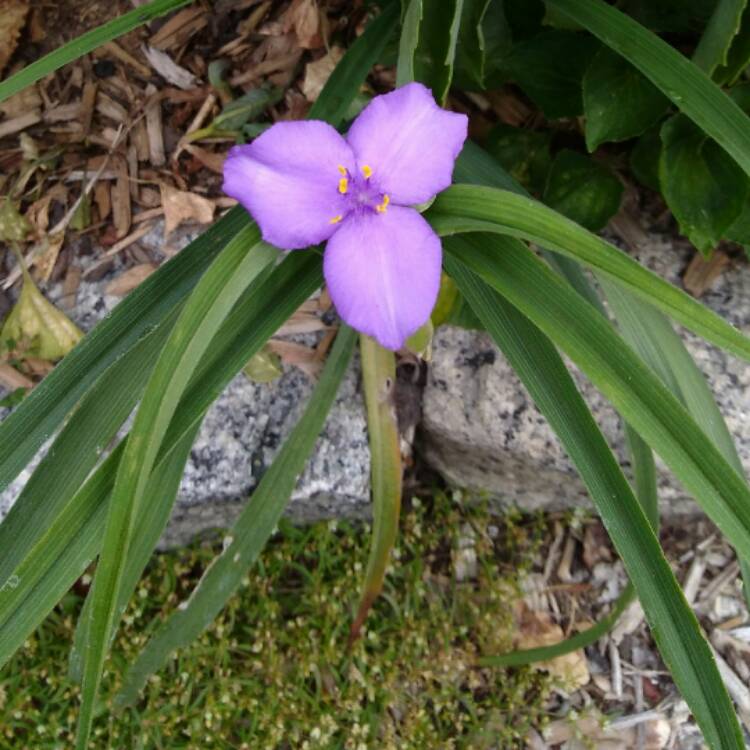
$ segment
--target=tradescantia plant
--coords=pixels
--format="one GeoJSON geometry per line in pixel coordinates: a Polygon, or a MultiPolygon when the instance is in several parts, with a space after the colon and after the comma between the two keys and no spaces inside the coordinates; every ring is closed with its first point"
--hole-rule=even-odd
{"type": "MultiPolygon", "coordinates": [[[[573,460],[633,582],[604,621],[556,647],[483,657],[482,664],[511,665],[547,658],[592,642],[612,624],[634,594],[639,597],[665,662],[712,748],[744,748],[742,732],[710,651],[657,540],[658,519],[652,450],[657,452],[736,548],[740,560],[750,560],[750,492],[734,447],[705,382],[667,319],[750,361],[750,340],[713,313],[574,221],[530,197],[490,154],[465,138],[465,117],[441,109],[456,69],[485,81],[502,55],[503,37],[488,33],[503,4],[489,0],[411,0],[403,5],[386,2],[338,65],[305,122],[278,124],[228,156],[224,189],[242,203],[145,281],[87,336],[0,426],[0,487],[6,488],[53,434],[52,443],[0,527],[0,665],[6,662],[95,558],[97,568],[72,648],[71,675],[83,683],[77,747],[88,748],[103,667],[120,617],[169,518],[178,484],[202,418],[222,389],[290,315],[326,281],[343,323],[306,411],[235,524],[228,543],[185,604],[159,627],[124,676],[115,708],[130,704],[172,651],[195,639],[222,608],[273,531],[324,421],[359,337],[372,460],[373,543],[353,636],[379,591],[397,528],[401,483],[399,443],[394,414],[395,349],[429,319],[438,291],[442,259],[455,307],[465,307],[503,351],[573,460]],[[635,477],[631,487],[571,378],[561,355],[566,354],[609,400],[626,421],[635,477]],[[351,126],[344,121],[349,104],[396,32],[398,36],[398,88],[374,99],[351,126]],[[103,458],[102,454],[137,404],[137,414],[127,437],[103,458]],[[595,291],[581,269],[592,271],[599,283],[595,291]],[[300,248],[327,241],[324,252],[300,248]]],[[[546,0],[547,14],[601,40],[607,61],[625,61],[649,80],[745,179],[750,175],[750,118],[698,64],[714,49],[729,50],[738,27],[721,19],[745,14],[744,3],[719,1],[701,42],[703,51],[693,63],[633,18],[601,0],[546,0]]],[[[63,63],[182,2],[157,0],[94,32],[0,84],[2,99],[63,63]]]]}

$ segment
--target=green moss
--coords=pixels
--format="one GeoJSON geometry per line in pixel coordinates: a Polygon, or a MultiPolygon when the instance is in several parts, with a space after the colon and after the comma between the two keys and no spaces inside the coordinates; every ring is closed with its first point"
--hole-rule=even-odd
{"type": "MultiPolygon", "coordinates": [[[[521,747],[527,728],[542,724],[544,701],[551,687],[547,678],[532,670],[477,670],[473,665],[477,653],[509,648],[518,571],[531,559],[540,528],[517,521],[491,519],[481,507],[466,507],[440,494],[424,502],[413,501],[403,516],[397,550],[383,595],[374,607],[360,641],[347,653],[346,640],[367,555],[368,530],[340,522],[297,528],[285,524],[214,625],[151,680],[138,706],[119,716],[110,716],[104,706],[95,728],[94,748],[341,748],[346,750],[521,747]],[[475,535],[478,569],[476,580],[458,584],[452,571],[459,538],[469,526],[475,535]],[[491,523],[499,527],[494,540],[487,531],[491,523]]],[[[76,720],[77,688],[66,679],[67,653],[82,598],[72,591],[0,676],[0,748],[62,748],[70,745],[76,720]]],[[[112,694],[121,673],[162,618],[187,595],[217,549],[206,543],[154,558],[127,611],[105,681],[105,691],[112,694]]]]}

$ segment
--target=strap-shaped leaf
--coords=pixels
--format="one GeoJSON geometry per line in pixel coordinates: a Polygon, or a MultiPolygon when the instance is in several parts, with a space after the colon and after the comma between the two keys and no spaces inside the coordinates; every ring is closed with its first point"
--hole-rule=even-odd
{"type": "Polygon", "coordinates": [[[154,0],[81,35],[54,51],[24,68],[4,81],[0,82],[0,102],[68,63],[73,61],[103,44],[120,36],[155,18],[188,4],[194,0],[154,0]]]}
{"type": "MultiPolygon", "coordinates": [[[[104,526],[104,508],[112,488],[123,446],[121,444],[99,467],[88,482],[69,500],[47,529],[37,529],[33,544],[26,553],[22,565],[14,570],[15,588],[8,587],[0,595],[0,666],[6,661],[83,572],[90,560],[99,550],[104,526]],[[66,555],[67,565],[59,565],[51,555],[51,539],[66,555]],[[36,586],[50,592],[44,599],[30,595],[36,586]]],[[[162,470],[171,453],[187,433],[193,430],[217,395],[267,339],[322,282],[320,258],[311,253],[292,253],[266,277],[249,289],[215,337],[178,409],[178,416],[171,424],[155,470],[162,470]]],[[[141,558],[146,539],[143,529],[151,524],[145,515],[139,519],[131,552],[133,560],[141,558]]],[[[125,575],[125,580],[137,580],[139,573],[131,560],[125,575]]],[[[26,517],[29,526],[34,527],[34,517],[26,517]]]]}
{"type": "Polygon", "coordinates": [[[255,226],[251,226],[234,237],[201,279],[185,305],[154,368],[136,416],[128,443],[120,463],[109,509],[99,562],[91,591],[92,603],[83,677],[82,700],[77,741],[78,750],[84,750],[87,746],[102,669],[116,620],[123,576],[136,519],[140,514],[145,491],[169,425],[199,363],[214,336],[252,280],[278,258],[278,250],[259,242],[259,232],[255,226]]]}
{"type": "Polygon", "coordinates": [[[750,340],[720,317],[683,292],[643,267],[608,243],[538,202],[510,192],[484,187],[455,184],[437,197],[428,215],[429,220],[439,234],[444,235],[466,232],[498,232],[523,238],[568,256],[592,269],[603,273],[702,337],[750,361],[750,340]]]}
{"type": "Polygon", "coordinates": [[[116,704],[121,707],[132,703],[150,675],[162,667],[170,653],[189,644],[210,624],[239,586],[248,569],[254,562],[279,520],[300,474],[322,428],[352,355],[357,335],[347,327],[343,327],[338,335],[317,385],[310,398],[306,410],[249,500],[226,538],[232,540],[209,567],[184,605],[173,612],[148,643],[125,676],[123,685],[116,699],[116,704]]]}
{"type": "Polygon", "coordinates": [[[467,243],[461,246],[461,260],[528,317],[571,358],[638,433],[665,461],[680,481],[744,556],[750,552],[750,491],[745,482],[725,459],[685,409],[644,363],[640,360],[602,317],[526,247],[504,237],[500,243],[467,243]]]}
{"type": "MultiPolygon", "coordinates": [[[[511,239],[478,236],[449,238],[446,242],[446,266],[461,290],[503,350],[537,405],[558,435],[579,471],[637,590],[661,653],[712,748],[739,750],[743,745],[742,734],[710,650],[669,566],[643,509],[639,504],[559,355],[548,339],[516,308],[491,289],[458,260],[481,255],[481,248],[487,244],[496,245],[490,256],[509,260],[508,265],[519,266],[519,258],[527,257],[544,267],[527,248],[511,239]]],[[[580,300],[551,270],[546,272],[559,284],[558,288],[546,287],[543,293],[580,300]]],[[[581,301],[577,312],[588,316],[617,339],[611,328],[594,309],[581,301]]],[[[502,284],[507,289],[515,286],[516,278],[511,278],[502,284]]],[[[522,295],[528,289],[517,289],[512,296],[522,295]]],[[[518,272],[529,271],[530,264],[518,272]]]]}

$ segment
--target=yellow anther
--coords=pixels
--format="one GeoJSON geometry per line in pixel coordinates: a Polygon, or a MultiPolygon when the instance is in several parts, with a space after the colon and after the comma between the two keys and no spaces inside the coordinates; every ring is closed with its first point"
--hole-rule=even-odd
{"type": "Polygon", "coordinates": [[[338,190],[341,194],[345,194],[347,192],[348,188],[348,180],[346,177],[342,177],[339,181],[338,190]]]}
{"type": "Polygon", "coordinates": [[[343,215],[338,215],[330,219],[329,223],[334,224],[341,222],[343,218],[343,215]]]}
{"type": "Polygon", "coordinates": [[[383,197],[382,202],[375,207],[378,213],[385,213],[386,210],[390,202],[389,196],[386,193],[383,197]]]}
{"type": "Polygon", "coordinates": [[[343,176],[347,176],[347,169],[342,165],[338,165],[337,168],[341,175],[343,176]]]}
{"type": "Polygon", "coordinates": [[[363,165],[361,169],[365,178],[365,179],[369,179],[371,177],[372,173],[372,169],[371,167],[367,165],[363,165]]]}

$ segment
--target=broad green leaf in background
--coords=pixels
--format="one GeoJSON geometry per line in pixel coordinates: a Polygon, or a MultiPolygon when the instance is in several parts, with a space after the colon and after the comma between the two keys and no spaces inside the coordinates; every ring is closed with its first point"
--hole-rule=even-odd
{"type": "Polygon", "coordinates": [[[660,191],[659,172],[659,167],[662,145],[659,127],[653,127],[640,137],[630,152],[629,165],[633,174],[641,184],[655,191],[660,191]]]}
{"type": "MultiPolygon", "coordinates": [[[[560,357],[548,339],[514,306],[517,301],[504,293],[509,290],[515,298],[530,291],[515,285],[519,277],[500,280],[497,276],[500,266],[518,268],[520,278],[534,266],[541,270],[543,264],[518,242],[507,238],[490,238],[477,236],[446,239],[447,268],[506,354],[540,409],[560,438],[579,471],[637,590],[661,653],[711,747],[723,750],[740,750],[743,746],[742,735],[730,700],[696,619],[683,595],[644,512],[635,497],[560,357]],[[485,269],[484,276],[497,282],[494,286],[508,301],[498,299],[461,261],[469,259],[473,271],[482,265],[480,257],[501,260],[492,271],[485,269]],[[527,269],[519,261],[522,257],[530,261],[527,269]]],[[[547,288],[541,293],[553,296],[552,307],[562,306],[577,298],[577,313],[586,315],[611,338],[617,338],[607,322],[552,272],[547,270],[557,289],[547,288]]],[[[570,322],[561,320],[548,328],[562,327],[570,322]]],[[[530,304],[536,312],[539,303],[535,301],[530,304]]],[[[551,309],[536,317],[541,321],[551,309]]]]}
{"type": "Polygon", "coordinates": [[[455,78],[457,85],[463,88],[483,90],[499,83],[498,77],[501,70],[502,60],[509,51],[512,45],[510,29],[505,18],[503,3],[499,0],[464,0],[455,59],[455,78]]]}
{"type": "Polygon", "coordinates": [[[595,231],[601,230],[619,210],[624,186],[617,177],[602,164],[580,153],[563,148],[556,156],[551,166],[542,198],[547,205],[590,230],[595,231]]]}
{"type": "Polygon", "coordinates": [[[503,190],[470,185],[453,185],[437,197],[426,217],[440,235],[479,231],[496,232],[517,236],[572,258],[594,270],[600,271],[663,311],[675,320],[707,340],[750,361],[750,340],[725,320],[680,290],[640,265],[608,243],[537,201],[503,190]]]}
{"type": "Polygon", "coordinates": [[[76,325],[60,310],[50,303],[40,292],[24,267],[23,272],[23,285],[18,301],[8,316],[0,333],[0,353],[12,351],[17,358],[32,357],[55,361],[66,355],[76,345],[83,335],[76,325]]]}
{"type": "Polygon", "coordinates": [[[310,397],[306,410],[228,534],[226,547],[206,571],[184,606],[177,609],[153,636],[125,676],[123,685],[116,699],[116,706],[123,707],[132,703],[149,676],[162,667],[171,652],[188,645],[209,625],[239,586],[248,569],[254,562],[279,520],[300,474],[321,430],[352,355],[357,336],[351,329],[343,326],[338,335],[316,387],[310,397]]]}
{"type": "Polygon", "coordinates": [[[710,136],[750,175],[750,119],[707,75],[675,49],[631,18],[602,0],[546,0],[547,4],[565,13],[634,65],[662,91],[686,115],[710,136]]]}
{"type": "Polygon", "coordinates": [[[739,31],[744,11],[747,5],[747,0],[718,0],[710,19],[693,54],[692,59],[695,64],[710,75],[720,66],[727,66],[729,53],[735,38],[739,31]]]}
{"type": "Polygon", "coordinates": [[[526,41],[514,45],[505,64],[508,74],[540,108],[549,119],[579,116],[583,111],[581,87],[584,74],[599,45],[589,34],[560,30],[547,30],[526,41]]]}
{"type": "Polygon", "coordinates": [[[552,135],[548,130],[536,131],[517,128],[504,124],[498,124],[488,134],[484,147],[503,167],[509,174],[529,191],[540,194],[544,188],[552,159],[550,151],[552,135]]]}
{"type": "Polygon", "coordinates": [[[358,609],[350,630],[350,643],[357,638],[371,606],[382,590],[387,566],[397,533],[400,514],[402,486],[402,468],[398,427],[394,395],[396,379],[395,354],[383,348],[371,338],[363,334],[360,338],[363,390],[367,415],[368,433],[371,461],[371,480],[373,511],[373,527],[370,551],[358,609]]]}
{"type": "Polygon", "coordinates": [[[462,10],[464,0],[419,0],[421,7],[421,21],[419,25],[418,41],[414,55],[413,79],[423,83],[431,89],[436,99],[440,104],[444,103],[451,83],[462,10]]]}
{"type": "Polygon", "coordinates": [[[583,78],[583,98],[586,144],[589,151],[594,151],[602,142],[621,141],[640,135],[661,118],[669,107],[669,100],[641,73],[623,58],[606,47],[602,47],[593,58],[583,78]]]}
{"type": "Polygon", "coordinates": [[[419,42],[420,29],[423,17],[423,0],[406,0],[407,4],[400,33],[396,83],[397,87],[414,81],[416,76],[415,65],[416,52],[419,42]]]}
{"type": "Polygon", "coordinates": [[[102,45],[153,19],[192,2],[192,0],[155,0],[128,12],[99,27],[83,34],[37,61],[27,66],[4,81],[0,82],[0,102],[54,71],[102,45]]]}
{"type": "Polygon", "coordinates": [[[678,222],[682,233],[705,255],[709,255],[739,215],[747,201],[750,182],[747,176],[735,162],[715,141],[708,137],[684,115],[676,115],[663,124],[661,132],[663,145],[659,165],[660,183],[664,197],[678,222]]]}

